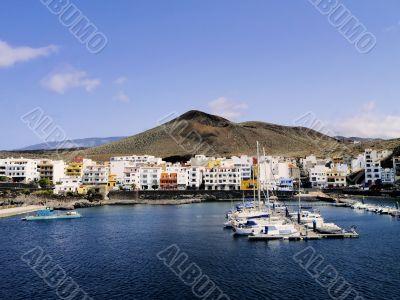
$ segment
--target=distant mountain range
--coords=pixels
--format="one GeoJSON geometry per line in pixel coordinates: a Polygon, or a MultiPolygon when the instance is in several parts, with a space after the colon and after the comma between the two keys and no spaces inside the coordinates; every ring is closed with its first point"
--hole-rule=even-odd
{"type": "Polygon", "coordinates": [[[105,137],[103,138],[91,138],[77,139],[60,142],[56,142],[42,143],[29,146],[21,149],[15,150],[16,151],[27,151],[44,150],[48,150],[59,149],[60,147],[64,149],[83,148],[89,148],[98,146],[118,141],[126,137],[105,137]]]}
{"type": "Polygon", "coordinates": [[[369,138],[353,137],[335,136],[334,138],[340,141],[347,142],[362,142],[379,141],[384,141],[384,139],[378,138],[369,138]]]}

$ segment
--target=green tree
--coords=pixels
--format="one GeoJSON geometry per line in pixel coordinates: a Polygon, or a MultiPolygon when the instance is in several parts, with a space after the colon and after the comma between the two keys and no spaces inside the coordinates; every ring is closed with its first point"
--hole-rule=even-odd
{"type": "Polygon", "coordinates": [[[8,177],[4,176],[0,176],[0,182],[7,182],[8,181],[8,177]]]}
{"type": "Polygon", "coordinates": [[[47,178],[42,178],[44,179],[40,179],[38,182],[38,184],[42,187],[52,186],[53,185],[52,181],[47,178]]]}

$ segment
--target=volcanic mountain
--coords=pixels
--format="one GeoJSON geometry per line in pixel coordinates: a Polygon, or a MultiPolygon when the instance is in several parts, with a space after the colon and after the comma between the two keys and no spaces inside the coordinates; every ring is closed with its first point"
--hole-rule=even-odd
{"type": "Polygon", "coordinates": [[[256,151],[256,141],[260,141],[260,146],[265,149],[267,155],[277,155],[297,157],[310,154],[323,155],[341,150],[344,143],[321,133],[308,128],[283,126],[260,122],[250,122],[234,123],[224,118],[199,111],[194,110],[186,112],[182,115],[159,126],[136,135],[108,144],[86,150],[84,155],[97,160],[105,160],[113,156],[149,154],[165,158],[170,157],[186,157],[198,154],[203,154],[216,157],[238,155],[243,154],[254,155],[256,151]]]}

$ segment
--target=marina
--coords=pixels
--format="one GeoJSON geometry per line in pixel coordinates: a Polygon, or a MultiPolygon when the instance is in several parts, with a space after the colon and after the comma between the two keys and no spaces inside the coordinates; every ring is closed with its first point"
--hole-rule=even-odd
{"type": "MultiPolygon", "coordinates": [[[[224,228],[233,230],[233,236],[247,236],[250,241],[262,240],[266,241],[271,240],[309,240],[333,238],[339,239],[350,238],[359,238],[354,225],[350,230],[345,230],[333,223],[326,223],[319,211],[310,209],[306,210],[301,203],[301,193],[299,184],[298,199],[298,203],[291,207],[282,202],[279,202],[277,197],[271,197],[268,189],[264,191],[261,189],[260,176],[257,176],[257,199],[255,188],[253,201],[244,201],[226,214],[227,221],[224,224],[224,228]],[[260,198],[263,193],[264,199],[260,198]]],[[[260,155],[259,144],[257,141],[257,160],[260,161],[260,155]]],[[[260,174],[262,170],[259,163],[255,174],[260,174]]]]}
{"type": "MultiPolygon", "coordinates": [[[[190,288],[185,288],[180,280],[156,258],[156,253],[175,243],[198,265],[223,288],[231,299],[283,299],[300,299],[330,299],[329,295],[320,289],[320,285],[311,283],[308,274],[290,258],[310,245],[360,292],[365,299],[395,299],[400,292],[399,263],[395,258],[400,246],[397,238],[400,223],[393,218],[344,207],[324,206],[318,207],[321,215],[328,222],[332,221],[343,229],[356,225],[360,238],[329,238],[313,239],[313,233],[309,232],[310,239],[304,240],[250,240],[246,237],[232,239],[232,231],[222,229],[225,212],[231,209],[231,202],[211,202],[172,206],[153,206],[145,205],[123,206],[105,206],[78,210],[84,217],[78,221],[21,222],[19,216],[2,219],[1,227],[10,234],[0,236],[0,254],[5,257],[0,274],[3,278],[1,299],[29,299],[30,292],[23,288],[27,281],[38,287],[36,299],[55,299],[52,293],[36,274],[22,264],[20,258],[22,254],[38,245],[44,248],[63,268],[68,267],[68,273],[83,288],[89,291],[94,299],[118,299],[122,289],[126,298],[134,299],[154,299],[156,294],[171,300],[173,295],[180,299],[192,299],[190,288]],[[375,285],[373,279],[378,271],[388,285],[375,285]],[[7,276],[16,266],[22,267],[17,276],[7,276]],[[287,282],[293,280],[298,283],[288,290],[287,282]],[[103,279],[105,273],[110,275],[103,279]]],[[[298,200],[291,199],[286,203],[294,205],[298,200]]]]}

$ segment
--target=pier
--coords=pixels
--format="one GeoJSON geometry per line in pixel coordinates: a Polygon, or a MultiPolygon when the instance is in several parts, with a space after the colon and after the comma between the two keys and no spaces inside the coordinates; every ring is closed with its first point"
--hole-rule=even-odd
{"type": "Polygon", "coordinates": [[[20,215],[33,212],[44,209],[46,208],[44,206],[34,205],[29,205],[31,206],[18,207],[2,209],[0,209],[0,218],[10,217],[13,216],[20,215]]]}
{"type": "Polygon", "coordinates": [[[320,233],[315,231],[311,229],[306,228],[306,226],[299,224],[295,224],[296,230],[297,228],[298,233],[291,235],[276,235],[270,236],[261,234],[257,235],[249,235],[248,238],[251,241],[258,241],[281,240],[298,241],[305,240],[310,240],[333,239],[355,238],[359,238],[359,234],[354,231],[345,231],[337,233],[320,233]]]}

